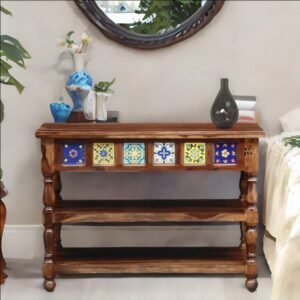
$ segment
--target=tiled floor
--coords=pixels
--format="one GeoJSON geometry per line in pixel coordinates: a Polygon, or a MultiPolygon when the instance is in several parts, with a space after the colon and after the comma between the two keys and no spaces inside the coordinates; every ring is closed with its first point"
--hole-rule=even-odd
{"type": "Polygon", "coordinates": [[[60,277],[56,279],[57,285],[55,291],[51,293],[46,292],[42,286],[41,260],[7,260],[8,268],[7,272],[9,276],[6,282],[1,288],[1,300],[92,300],[189,300],[270,300],[270,297],[272,284],[269,271],[262,257],[259,258],[260,273],[258,290],[254,293],[249,293],[244,286],[244,276],[209,276],[187,277],[160,277],[158,278],[148,277],[114,278],[100,277],[60,277]]]}

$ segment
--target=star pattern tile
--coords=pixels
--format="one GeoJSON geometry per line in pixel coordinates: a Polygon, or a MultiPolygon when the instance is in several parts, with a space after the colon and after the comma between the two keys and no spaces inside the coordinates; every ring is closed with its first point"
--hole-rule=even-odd
{"type": "Polygon", "coordinates": [[[94,143],[93,146],[93,163],[94,165],[107,166],[111,166],[115,164],[114,144],[115,143],[94,143]]]}

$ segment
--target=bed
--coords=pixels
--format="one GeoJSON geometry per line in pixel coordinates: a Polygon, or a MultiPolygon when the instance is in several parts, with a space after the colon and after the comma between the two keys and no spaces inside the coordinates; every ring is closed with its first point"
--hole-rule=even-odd
{"type": "Polygon", "coordinates": [[[271,270],[273,283],[272,296],[272,300],[300,300],[300,147],[286,143],[286,138],[300,136],[300,131],[294,131],[292,132],[286,132],[268,139],[267,144],[265,188],[264,217],[264,224],[266,229],[264,237],[264,253],[271,270]]]}

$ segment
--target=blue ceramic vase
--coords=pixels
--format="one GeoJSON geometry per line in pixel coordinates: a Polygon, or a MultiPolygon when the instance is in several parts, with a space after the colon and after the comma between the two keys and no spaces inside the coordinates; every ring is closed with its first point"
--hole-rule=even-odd
{"type": "Polygon", "coordinates": [[[67,104],[62,102],[58,103],[51,103],[50,105],[50,109],[55,122],[66,122],[66,121],[70,115],[71,111],[72,111],[71,107],[67,104]]]}
{"type": "Polygon", "coordinates": [[[66,83],[66,89],[72,100],[74,105],[73,112],[83,112],[84,108],[83,103],[93,86],[93,82],[92,78],[85,70],[85,63],[86,55],[83,53],[79,54],[73,54],[73,58],[74,62],[75,72],[71,73],[66,83]]]}

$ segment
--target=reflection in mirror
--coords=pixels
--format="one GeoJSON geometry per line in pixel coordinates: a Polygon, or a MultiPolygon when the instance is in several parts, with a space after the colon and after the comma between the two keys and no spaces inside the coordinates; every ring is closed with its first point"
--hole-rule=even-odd
{"type": "Polygon", "coordinates": [[[159,34],[163,34],[177,28],[200,8],[209,0],[156,0],[124,1],[119,1],[115,0],[111,1],[101,0],[96,1],[99,8],[115,23],[132,32],[148,35],[159,34]]]}

